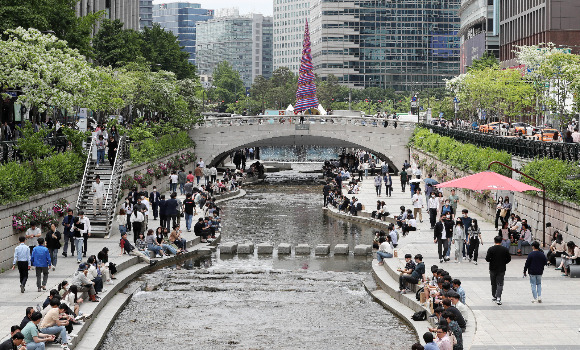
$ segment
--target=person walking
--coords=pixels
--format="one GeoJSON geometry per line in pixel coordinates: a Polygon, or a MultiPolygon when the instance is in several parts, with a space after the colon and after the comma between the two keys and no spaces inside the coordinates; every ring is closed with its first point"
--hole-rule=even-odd
{"type": "Polygon", "coordinates": [[[31,265],[35,266],[36,272],[38,293],[42,291],[42,290],[46,290],[46,286],[48,278],[49,270],[51,266],[51,260],[49,250],[45,246],[45,241],[42,237],[38,239],[38,245],[33,250],[31,258],[31,265]]]}
{"type": "Polygon", "coordinates": [[[178,177],[178,182],[181,196],[185,194],[184,187],[187,179],[187,175],[183,169],[180,169],[177,175],[178,177]]]}
{"type": "Polygon", "coordinates": [[[466,240],[465,229],[462,220],[458,218],[455,225],[453,230],[452,243],[454,245],[455,259],[455,263],[461,262],[462,255],[464,246],[466,240]]]}
{"type": "Polygon", "coordinates": [[[196,186],[199,186],[201,177],[203,174],[203,170],[198,163],[195,169],[194,168],[194,173],[196,180],[196,186]]]}
{"type": "Polygon", "coordinates": [[[439,199],[434,192],[432,192],[429,199],[428,200],[428,204],[431,229],[434,229],[435,225],[437,221],[437,210],[439,206],[439,199]]]}
{"type": "Polygon", "coordinates": [[[74,218],[72,209],[67,209],[67,216],[64,217],[62,223],[64,230],[63,234],[64,236],[64,246],[62,254],[65,257],[67,257],[68,246],[70,241],[71,249],[71,256],[74,256],[74,252],[75,248],[74,243],[74,235],[72,230],[74,225],[74,218]]]}
{"type": "Polygon", "coordinates": [[[82,251],[83,255],[81,256],[85,257],[87,256],[88,242],[88,238],[90,237],[91,233],[91,227],[89,218],[84,215],[84,211],[80,210],[78,213],[80,221],[84,223],[83,240],[83,249],[82,251]]]}
{"type": "Polygon", "coordinates": [[[408,175],[404,167],[403,166],[403,170],[399,173],[400,177],[402,192],[405,192],[405,187],[408,181],[408,175]]]}
{"type": "Polygon", "coordinates": [[[383,183],[384,181],[386,191],[385,195],[389,197],[391,197],[392,191],[392,179],[390,173],[387,172],[384,176],[383,179],[383,183]]]}
{"type": "Polygon", "coordinates": [[[415,191],[415,193],[412,198],[413,207],[414,207],[413,211],[413,215],[415,218],[419,218],[420,222],[423,222],[422,217],[422,209],[424,206],[423,202],[423,198],[421,194],[421,190],[422,189],[418,188],[415,191]]]}
{"type": "Polygon", "coordinates": [[[46,235],[45,239],[47,248],[48,248],[51,259],[52,265],[52,270],[54,271],[57,264],[58,254],[58,250],[60,249],[61,245],[60,241],[61,237],[61,233],[56,229],[56,224],[51,224],[51,229],[46,235]]]}
{"type": "Polygon", "coordinates": [[[511,256],[508,249],[502,246],[502,237],[497,235],[494,239],[494,245],[487,250],[486,261],[489,262],[489,269],[491,286],[492,296],[492,301],[496,301],[497,305],[502,305],[501,297],[503,289],[506,266],[511,260],[511,256]]]}
{"type": "Polygon", "coordinates": [[[382,182],[382,178],[380,174],[379,174],[374,178],[374,182],[376,190],[377,197],[379,197],[381,194],[382,182]]]}
{"type": "Polygon", "coordinates": [[[96,209],[98,204],[98,214],[100,215],[102,210],[103,202],[105,196],[105,192],[104,183],[100,181],[100,177],[98,174],[95,178],[95,180],[92,184],[91,188],[91,192],[93,192],[93,216],[96,217],[97,213],[96,209]]]}
{"type": "Polygon", "coordinates": [[[474,265],[478,265],[477,264],[479,245],[483,245],[481,233],[480,229],[478,225],[477,219],[472,219],[472,223],[468,230],[468,234],[467,236],[468,242],[467,244],[468,248],[468,252],[469,262],[473,261],[474,265]]]}
{"type": "Polygon", "coordinates": [[[96,139],[95,144],[97,151],[96,168],[98,168],[100,164],[104,163],[105,150],[106,146],[107,143],[102,134],[97,136],[99,137],[96,139]]]}
{"type": "Polygon", "coordinates": [[[109,135],[108,146],[108,159],[111,167],[113,167],[115,162],[115,160],[117,153],[118,143],[113,135],[109,135]]]}
{"type": "Polygon", "coordinates": [[[449,259],[445,256],[448,249],[448,242],[446,234],[445,225],[444,223],[445,215],[441,215],[440,221],[435,224],[434,229],[434,241],[438,246],[438,255],[441,264],[449,259]]]}
{"type": "Polygon", "coordinates": [[[544,267],[547,263],[547,259],[542,250],[540,250],[540,246],[539,242],[535,241],[531,243],[532,251],[528,256],[525,264],[523,273],[524,278],[529,271],[529,276],[532,294],[533,298],[532,303],[536,302],[540,303],[542,302],[541,295],[541,281],[544,269],[544,267]]]}
{"type": "Polygon", "coordinates": [[[19,236],[19,245],[15,249],[13,264],[12,269],[13,271],[17,266],[19,273],[20,285],[21,293],[24,293],[29,271],[31,266],[31,257],[30,250],[25,243],[26,239],[24,236],[19,236]]]}
{"type": "Polygon", "coordinates": [[[153,220],[157,220],[157,219],[159,215],[159,211],[158,211],[160,199],[160,194],[157,190],[156,186],[154,186],[152,191],[149,195],[149,201],[151,205],[153,214],[153,220]]]}
{"type": "Polygon", "coordinates": [[[172,192],[172,193],[177,191],[178,177],[178,176],[175,171],[172,171],[170,177],[169,175],[170,187],[170,192],[172,192]]]}
{"type": "Polygon", "coordinates": [[[33,249],[36,245],[36,240],[42,235],[41,233],[41,229],[37,226],[37,222],[35,221],[31,221],[30,224],[30,228],[28,228],[25,234],[26,240],[27,238],[27,243],[29,247],[30,252],[31,254],[33,249]]]}

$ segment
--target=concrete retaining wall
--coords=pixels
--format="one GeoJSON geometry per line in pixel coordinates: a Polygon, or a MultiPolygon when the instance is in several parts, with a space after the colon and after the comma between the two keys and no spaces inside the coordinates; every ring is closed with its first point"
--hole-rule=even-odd
{"type": "MultiPolygon", "coordinates": [[[[580,234],[580,206],[570,202],[566,202],[560,203],[546,199],[546,223],[551,223],[553,228],[546,228],[546,242],[550,242],[550,234],[556,229],[562,233],[565,241],[573,240],[578,241],[580,234]]],[[[509,194],[510,200],[513,205],[513,211],[523,219],[527,219],[533,230],[534,237],[542,241],[542,197],[517,192],[509,194]]],[[[482,201],[475,197],[474,192],[459,189],[455,192],[460,198],[460,203],[470,210],[475,212],[489,221],[494,222],[496,213],[495,201],[482,201]]],[[[419,160],[426,159],[428,164],[434,163],[437,167],[438,172],[446,169],[448,174],[453,178],[457,178],[470,175],[472,172],[464,171],[456,168],[440,160],[434,156],[421,150],[410,148],[411,157],[415,154],[419,155],[419,160]]],[[[444,194],[446,198],[450,195],[450,189],[444,189],[444,194]]],[[[439,183],[444,181],[438,178],[435,172],[433,176],[439,183]]],[[[509,193],[505,191],[500,191],[499,195],[505,196],[509,193]]],[[[515,164],[523,164],[522,160],[517,160],[515,164]]],[[[493,199],[497,193],[492,192],[493,199]]]]}

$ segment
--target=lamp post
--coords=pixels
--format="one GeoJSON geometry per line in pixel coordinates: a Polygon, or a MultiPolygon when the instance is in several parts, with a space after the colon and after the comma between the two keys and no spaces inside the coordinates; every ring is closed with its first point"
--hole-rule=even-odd
{"type": "Polygon", "coordinates": [[[513,168],[501,162],[497,161],[494,161],[488,164],[488,170],[490,170],[492,164],[496,164],[500,165],[513,171],[533,181],[542,187],[543,196],[542,215],[542,221],[543,233],[542,246],[545,247],[546,241],[546,224],[545,220],[546,202],[546,192],[545,185],[541,182],[520,171],[513,168]]]}

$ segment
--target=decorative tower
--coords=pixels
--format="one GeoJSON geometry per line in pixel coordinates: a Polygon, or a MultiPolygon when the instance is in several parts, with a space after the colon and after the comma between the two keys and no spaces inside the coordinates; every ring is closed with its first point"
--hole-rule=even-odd
{"type": "Polygon", "coordinates": [[[296,98],[297,100],[294,109],[295,114],[307,111],[311,109],[317,109],[319,103],[316,94],[315,77],[313,70],[311,51],[311,46],[308,22],[306,21],[303,45],[303,49],[300,68],[299,72],[298,87],[296,94],[296,98]]]}

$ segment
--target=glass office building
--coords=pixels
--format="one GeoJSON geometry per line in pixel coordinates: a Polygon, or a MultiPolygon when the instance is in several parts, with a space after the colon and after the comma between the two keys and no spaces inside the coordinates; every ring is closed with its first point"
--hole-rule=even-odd
{"type": "Polygon", "coordinates": [[[331,74],[335,75],[342,84],[355,88],[372,87],[393,88],[398,91],[405,91],[444,86],[444,80],[459,74],[459,41],[458,32],[460,23],[458,13],[461,0],[312,0],[310,11],[313,63],[315,67],[315,73],[323,78],[331,74]]]}
{"type": "Polygon", "coordinates": [[[302,47],[306,20],[309,16],[310,0],[274,0],[273,14],[274,20],[274,69],[282,67],[286,67],[296,74],[298,74],[301,62],[302,47]]]}
{"type": "Polygon", "coordinates": [[[139,0],[139,16],[140,30],[142,30],[147,27],[152,27],[153,21],[153,3],[152,5],[153,0],[139,0]]]}
{"type": "Polygon", "coordinates": [[[226,61],[230,63],[234,69],[238,71],[246,87],[250,87],[256,77],[261,75],[267,78],[271,77],[273,66],[273,53],[272,49],[273,35],[273,24],[272,17],[268,17],[258,14],[251,14],[243,16],[234,16],[220,17],[204,22],[197,23],[197,37],[196,46],[198,71],[200,75],[212,76],[214,68],[221,62],[226,61]]]}
{"type": "Polygon", "coordinates": [[[171,2],[169,3],[153,5],[153,22],[158,23],[165,29],[170,31],[177,36],[180,43],[184,47],[184,51],[188,52],[190,56],[188,61],[196,65],[196,23],[206,21],[214,17],[214,10],[206,9],[202,9],[200,4],[185,2],[171,2]]]}

